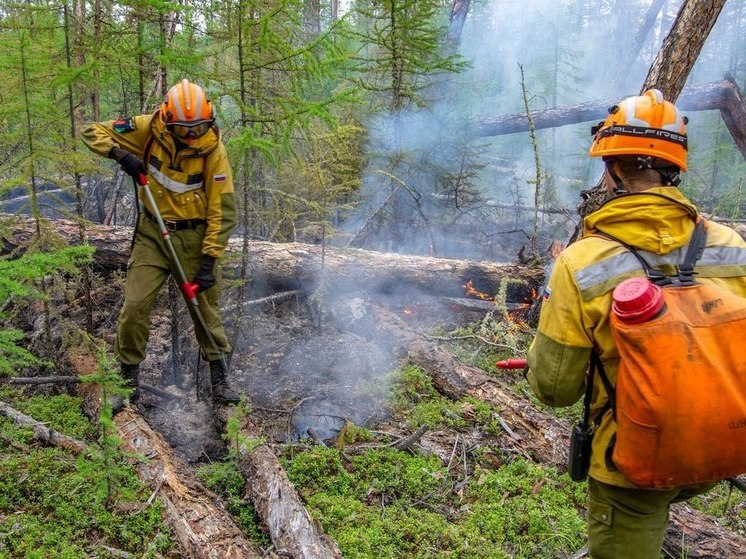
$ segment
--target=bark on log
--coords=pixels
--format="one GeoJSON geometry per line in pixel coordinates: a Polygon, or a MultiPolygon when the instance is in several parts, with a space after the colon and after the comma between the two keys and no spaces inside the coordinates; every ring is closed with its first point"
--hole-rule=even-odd
{"type": "MultiPolygon", "coordinates": [[[[239,468],[246,479],[246,493],[254,505],[255,510],[268,528],[273,544],[280,554],[297,559],[342,559],[342,555],[335,542],[325,534],[318,522],[311,518],[277,458],[268,446],[262,445],[242,455],[239,461],[239,468]]],[[[242,433],[252,438],[257,438],[260,433],[258,427],[248,422],[242,426],[242,433]]]]}
{"type": "MultiPolygon", "coordinates": [[[[523,302],[542,281],[543,268],[510,264],[404,255],[326,246],[322,265],[322,246],[297,243],[276,243],[252,241],[248,243],[249,278],[256,285],[261,285],[267,292],[299,289],[310,292],[323,280],[326,288],[338,292],[365,290],[370,292],[389,293],[409,289],[440,296],[459,296],[464,294],[463,286],[471,279],[475,289],[488,294],[496,294],[502,280],[526,279],[527,285],[511,284],[508,289],[508,301],[523,302]]],[[[102,271],[124,270],[128,257],[132,228],[114,226],[88,225],[88,243],[95,248],[94,267],[102,271]]],[[[1,254],[23,248],[35,232],[35,225],[29,217],[0,215],[0,220],[14,218],[14,225],[3,238],[1,254]]],[[[54,220],[52,224],[56,233],[70,245],[78,243],[78,227],[74,221],[54,220]]],[[[239,266],[233,264],[230,257],[241,252],[242,239],[235,238],[230,241],[224,265],[227,276],[239,266]]]]}
{"type": "Polygon", "coordinates": [[[264,553],[247,539],[221,504],[218,498],[195,479],[190,468],[172,453],[168,445],[161,436],[152,430],[143,418],[131,410],[126,409],[115,416],[114,420],[122,436],[125,450],[145,458],[137,464],[138,476],[156,492],[163,503],[167,523],[180,544],[185,556],[198,559],[247,559],[264,557],[264,553]]]}
{"type": "MultiPolygon", "coordinates": [[[[531,115],[536,129],[554,128],[584,122],[595,122],[605,119],[608,114],[608,107],[615,105],[621,99],[634,93],[630,93],[626,95],[620,93],[618,97],[550,108],[539,111],[533,111],[531,115]]],[[[676,104],[683,111],[719,110],[728,113],[731,109],[729,98],[738,88],[732,77],[726,76],[723,81],[706,83],[690,87],[683,91],[676,104]]],[[[495,136],[528,131],[528,116],[524,113],[516,113],[496,117],[484,118],[477,123],[475,132],[476,136],[495,136]]]]}
{"type": "Polygon", "coordinates": [[[342,555],[335,542],[325,535],[317,521],[311,518],[286,475],[274,453],[267,446],[260,446],[240,461],[240,467],[247,479],[247,492],[252,501],[257,512],[268,527],[273,544],[279,553],[297,559],[341,559],[342,555]]]}
{"type": "Polygon", "coordinates": [[[15,409],[5,402],[0,401],[0,414],[4,415],[18,425],[33,428],[34,432],[34,439],[68,450],[76,455],[82,452],[86,449],[86,444],[83,442],[63,434],[55,430],[27,415],[15,409]]]}
{"type": "MultiPolygon", "coordinates": [[[[470,396],[492,404],[501,410],[500,421],[506,431],[500,441],[501,446],[526,455],[535,461],[566,470],[571,425],[566,421],[537,409],[529,399],[516,394],[505,380],[464,363],[456,357],[411,329],[397,316],[380,308],[351,300],[340,304],[335,310],[337,321],[349,317],[343,324],[345,328],[360,335],[375,331],[378,337],[383,331],[390,339],[399,340],[406,353],[407,361],[420,367],[427,372],[440,392],[454,400],[470,396]],[[353,305],[359,312],[344,312],[345,305],[353,305]]],[[[742,557],[742,552],[746,547],[746,537],[722,527],[711,517],[695,510],[685,504],[673,505],[671,517],[664,544],[665,549],[676,557],[683,556],[702,559],[733,558],[742,557]]]]}

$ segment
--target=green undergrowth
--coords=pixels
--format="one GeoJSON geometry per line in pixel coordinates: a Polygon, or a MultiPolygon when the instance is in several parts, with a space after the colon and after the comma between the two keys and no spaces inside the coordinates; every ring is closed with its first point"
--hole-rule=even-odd
{"type": "Polygon", "coordinates": [[[168,531],[163,521],[159,501],[146,504],[151,492],[140,483],[132,465],[121,455],[103,457],[95,442],[96,427],[81,413],[81,399],[63,395],[11,400],[12,392],[4,390],[0,397],[20,411],[67,435],[86,441],[92,449],[77,457],[68,451],[38,443],[34,440],[32,428],[20,427],[0,416],[0,558],[55,559],[76,559],[84,557],[113,557],[127,553],[140,557],[159,557],[171,547],[168,531]]]}
{"type": "MultiPolygon", "coordinates": [[[[581,513],[585,495],[585,484],[575,484],[551,467],[544,467],[497,449],[499,469],[493,469],[479,458],[491,450],[489,441],[469,452],[469,471],[446,464],[437,455],[422,452],[412,453],[395,449],[386,440],[371,444],[372,435],[361,428],[347,426],[341,437],[346,442],[335,447],[285,448],[282,460],[288,474],[312,514],[338,543],[345,558],[453,558],[474,559],[567,557],[582,547],[585,537],[585,522],[581,513]]],[[[391,404],[394,417],[412,430],[424,424],[435,430],[470,433],[481,431],[487,436],[500,433],[499,409],[469,397],[455,402],[439,395],[428,375],[416,367],[408,365],[397,374],[391,390],[391,404]]]]}
{"type": "MultiPolygon", "coordinates": [[[[717,518],[721,524],[741,534],[746,536],[746,494],[726,481],[722,481],[709,492],[694,498],[689,502],[693,507],[717,518]]],[[[744,476],[740,476],[743,482],[744,476]]]]}
{"type": "Polygon", "coordinates": [[[551,468],[542,468],[520,458],[494,471],[478,468],[466,482],[453,474],[434,455],[414,455],[390,448],[369,449],[347,457],[337,448],[316,447],[282,457],[285,468],[313,516],[319,519],[327,533],[337,541],[345,558],[448,558],[481,559],[545,557],[566,557],[583,545],[585,523],[577,509],[584,498],[582,490],[551,468]]]}

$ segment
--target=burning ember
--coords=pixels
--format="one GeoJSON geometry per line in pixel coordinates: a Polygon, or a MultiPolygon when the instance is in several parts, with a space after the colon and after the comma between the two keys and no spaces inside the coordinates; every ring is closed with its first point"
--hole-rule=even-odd
{"type": "Polygon", "coordinates": [[[468,280],[466,284],[462,286],[464,288],[466,296],[474,296],[482,300],[489,301],[495,301],[495,297],[479,291],[474,288],[472,280],[468,280]]]}

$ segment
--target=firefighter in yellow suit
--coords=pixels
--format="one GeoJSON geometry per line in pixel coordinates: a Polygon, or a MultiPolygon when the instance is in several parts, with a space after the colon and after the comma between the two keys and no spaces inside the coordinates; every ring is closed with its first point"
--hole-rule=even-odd
{"type": "MultiPolygon", "coordinates": [[[[678,190],[679,173],[687,169],[686,121],[674,104],[664,100],[660,90],[649,90],[641,96],[627,98],[611,109],[609,117],[597,127],[589,155],[603,157],[605,164],[605,182],[612,196],[602,207],[585,218],[582,238],[569,246],[558,256],[544,294],[537,333],[528,352],[529,382],[539,399],[550,406],[570,406],[584,395],[590,352],[596,347],[610,382],[615,385],[620,357],[609,324],[613,288],[629,276],[642,275],[639,261],[624,247],[596,234],[600,231],[638,249],[654,267],[671,268],[671,262],[680,262],[698,216],[697,208],[678,190]]],[[[638,489],[606,460],[606,452],[616,427],[603,383],[595,382],[591,405],[591,425],[596,425],[588,477],[588,528],[590,556],[594,559],[659,559],[671,504],[709,490],[712,484],[663,490],[638,489]]],[[[697,268],[697,282],[713,283],[746,298],[746,244],[735,231],[713,222],[707,222],[707,243],[697,268]]]]}
{"type": "MultiPolygon", "coordinates": [[[[139,188],[150,188],[157,207],[170,233],[175,250],[187,277],[199,286],[197,302],[210,336],[189,306],[202,355],[210,365],[214,401],[218,403],[236,403],[240,398],[228,385],[226,379],[228,359],[232,349],[227,339],[218,308],[221,278],[219,262],[236,223],[236,210],[231,168],[215,119],[212,105],[201,87],[184,79],[172,87],[156,113],[86,125],[82,130],[83,141],[96,154],[116,160],[125,172],[136,179],[147,174],[148,184],[139,188]]],[[[144,204],[128,266],[124,302],[120,315],[115,350],[124,377],[134,389],[130,402],[135,403],[138,397],[139,364],[145,358],[153,303],[161,287],[175,269],[155,218],[156,208],[149,208],[148,200],[141,189],[140,198],[144,204]]]]}

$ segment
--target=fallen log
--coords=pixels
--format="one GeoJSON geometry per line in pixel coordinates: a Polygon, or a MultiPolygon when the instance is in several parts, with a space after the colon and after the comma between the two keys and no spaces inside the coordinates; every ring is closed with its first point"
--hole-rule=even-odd
{"type": "MultiPolygon", "coordinates": [[[[218,498],[198,483],[189,469],[174,456],[160,436],[153,432],[142,417],[128,409],[116,415],[114,421],[123,437],[125,450],[143,457],[137,467],[139,477],[157,493],[163,502],[166,521],[181,545],[186,557],[201,559],[247,559],[264,557],[263,553],[248,541],[219,502],[218,498]]],[[[19,425],[34,428],[34,438],[57,447],[63,448],[77,455],[88,449],[86,443],[63,434],[16,410],[6,403],[0,401],[0,412],[19,425]]]]}
{"type": "MultiPolygon", "coordinates": [[[[498,292],[501,282],[521,278],[522,283],[511,283],[508,288],[508,301],[522,302],[531,297],[531,290],[537,288],[543,279],[543,269],[539,266],[525,266],[513,264],[416,256],[353,249],[297,243],[278,243],[251,241],[248,245],[249,278],[254,285],[263,287],[266,293],[299,289],[308,292],[323,282],[326,289],[337,293],[364,290],[372,293],[405,294],[409,291],[442,296],[463,296],[465,283],[471,281],[475,289],[493,295],[498,292]]],[[[87,231],[89,244],[95,248],[94,268],[104,271],[124,271],[129,253],[132,229],[127,227],[88,224],[87,231]]],[[[10,220],[0,246],[1,255],[22,249],[36,232],[35,222],[29,217],[0,214],[0,221],[10,220]]],[[[68,245],[79,244],[79,230],[76,221],[55,220],[49,224],[68,245]]],[[[239,254],[243,243],[242,239],[235,238],[230,241],[223,267],[226,275],[237,272],[238,266],[231,257],[239,254]]]]}
{"type": "MultiPolygon", "coordinates": [[[[238,466],[246,479],[246,493],[252,502],[257,513],[267,526],[274,546],[281,555],[299,559],[342,559],[342,555],[335,542],[324,533],[319,523],[312,518],[304,506],[276,456],[268,446],[261,445],[248,452],[242,453],[238,466]]],[[[259,432],[257,427],[250,425],[243,425],[242,432],[252,438],[256,438],[259,432]]]]}
{"type": "Polygon", "coordinates": [[[5,402],[0,401],[0,414],[4,415],[18,425],[33,428],[35,439],[57,447],[66,449],[76,455],[82,453],[86,448],[86,444],[83,442],[63,434],[55,430],[27,415],[15,409],[5,402]]]}
{"type": "Polygon", "coordinates": [[[157,493],[163,504],[167,523],[178,541],[186,557],[198,559],[246,559],[265,557],[264,552],[247,539],[220,502],[219,498],[204,487],[194,476],[190,468],[174,455],[160,434],[154,432],[143,418],[130,409],[126,409],[115,416],[114,420],[123,439],[123,449],[143,458],[136,465],[139,477],[157,493]]]}
{"type": "Polygon", "coordinates": [[[38,377],[4,377],[0,378],[0,384],[25,385],[61,384],[82,382],[80,378],[75,376],[40,376],[38,377]]]}
{"type": "MultiPolygon", "coordinates": [[[[551,108],[530,112],[536,129],[554,128],[572,124],[604,120],[608,114],[608,108],[618,103],[620,99],[636,93],[610,98],[551,108]]],[[[734,91],[738,92],[738,88],[731,76],[727,76],[721,81],[701,84],[684,89],[676,103],[682,111],[720,110],[728,113],[735,108],[732,99],[734,91]]],[[[475,132],[477,136],[496,136],[528,131],[528,118],[526,113],[516,113],[481,119],[477,124],[475,132]]]]}
{"type": "MultiPolygon", "coordinates": [[[[500,444],[505,448],[520,447],[521,453],[542,464],[554,466],[561,471],[566,471],[571,424],[537,408],[529,398],[516,393],[507,381],[463,362],[455,356],[408,327],[401,318],[383,309],[358,300],[351,299],[337,304],[332,311],[341,326],[362,336],[385,336],[400,343],[407,362],[417,365],[430,375],[436,388],[443,394],[453,399],[470,396],[489,403],[500,410],[500,422],[506,432],[500,438],[500,444]],[[352,305],[357,311],[345,310],[346,305],[352,305]]],[[[664,543],[665,549],[675,557],[684,556],[703,559],[732,558],[743,557],[742,552],[746,547],[746,537],[722,527],[711,517],[682,503],[673,506],[670,523],[664,543]]]]}

